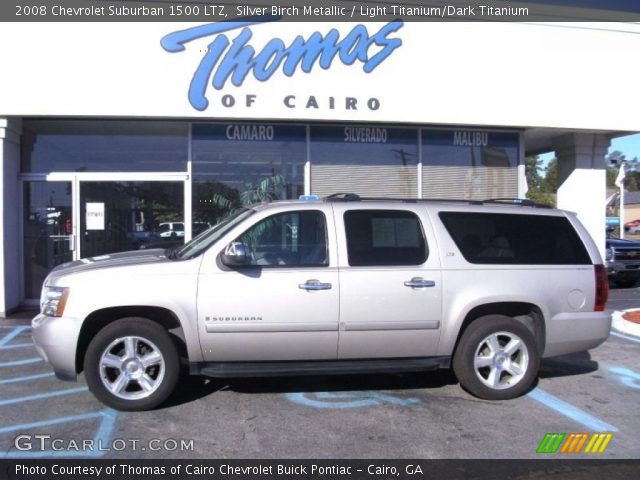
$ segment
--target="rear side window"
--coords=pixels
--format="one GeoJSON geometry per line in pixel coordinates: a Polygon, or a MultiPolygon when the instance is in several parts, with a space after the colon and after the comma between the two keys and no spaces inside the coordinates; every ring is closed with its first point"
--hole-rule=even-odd
{"type": "Polygon", "coordinates": [[[353,210],[345,212],[344,217],[346,233],[349,265],[354,266],[362,266],[421,265],[426,261],[428,253],[424,236],[420,221],[414,213],[408,211],[388,210],[353,210]]]}
{"type": "Polygon", "coordinates": [[[583,243],[567,218],[555,216],[454,212],[441,212],[439,216],[454,241],[467,261],[476,264],[516,264],[539,265],[587,265],[592,263],[583,243]]]}

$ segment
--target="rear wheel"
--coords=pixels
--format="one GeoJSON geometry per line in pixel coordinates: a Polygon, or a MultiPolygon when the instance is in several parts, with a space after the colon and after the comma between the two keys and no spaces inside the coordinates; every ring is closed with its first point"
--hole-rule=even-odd
{"type": "Polygon", "coordinates": [[[459,342],[453,361],[454,372],[463,387],[475,396],[485,399],[496,400],[516,398],[530,389],[538,373],[540,360],[533,335],[528,328],[509,317],[498,315],[490,315],[477,319],[467,328],[459,342]]]}
{"type": "Polygon", "coordinates": [[[103,403],[119,410],[132,411],[148,410],[160,405],[171,393],[175,387],[179,374],[179,356],[175,345],[168,332],[161,326],[147,319],[131,317],[116,321],[99,331],[89,345],[84,360],[85,377],[90,390],[103,403]]]}

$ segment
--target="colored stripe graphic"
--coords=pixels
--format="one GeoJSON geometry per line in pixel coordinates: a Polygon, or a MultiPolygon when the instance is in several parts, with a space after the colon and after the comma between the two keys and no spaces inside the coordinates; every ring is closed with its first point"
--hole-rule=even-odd
{"type": "Polygon", "coordinates": [[[585,453],[602,453],[604,452],[613,436],[613,434],[609,433],[602,433],[598,434],[594,434],[590,440],[585,450],[585,453]]]}
{"type": "Polygon", "coordinates": [[[569,434],[560,451],[560,453],[567,453],[571,454],[580,453],[581,450],[589,435],[588,433],[572,433],[569,434]]]}
{"type": "Polygon", "coordinates": [[[565,454],[572,454],[587,453],[591,454],[604,452],[613,437],[613,433],[595,433],[591,434],[583,432],[573,433],[561,433],[552,432],[546,433],[536,451],[537,453],[546,454],[552,454],[556,453],[565,454]],[[583,450],[585,443],[587,447],[583,450]]]}
{"type": "Polygon", "coordinates": [[[566,435],[567,434],[561,433],[547,433],[540,444],[537,450],[537,453],[554,453],[557,451],[566,435]]]}

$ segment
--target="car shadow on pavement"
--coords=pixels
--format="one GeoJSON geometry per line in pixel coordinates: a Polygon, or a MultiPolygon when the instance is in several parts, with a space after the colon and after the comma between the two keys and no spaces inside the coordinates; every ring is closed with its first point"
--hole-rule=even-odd
{"type": "MultiPolygon", "coordinates": [[[[457,379],[451,370],[435,370],[415,373],[382,374],[295,376],[251,378],[213,378],[183,374],[175,391],[160,408],[168,408],[192,402],[221,390],[228,390],[239,393],[254,394],[312,392],[391,391],[397,391],[423,389],[434,389],[457,384],[457,379]]],[[[587,374],[598,370],[599,364],[591,359],[590,353],[586,351],[542,360],[538,378],[552,378],[587,374]]]]}
{"type": "Polygon", "coordinates": [[[358,391],[393,390],[399,391],[406,390],[439,388],[448,385],[453,385],[459,383],[451,370],[436,370],[418,373],[384,374],[298,376],[253,378],[236,378],[222,379],[184,375],[181,379],[177,388],[161,408],[171,407],[196,400],[221,390],[230,390],[234,392],[252,394],[312,392],[341,392],[358,391]]]}
{"type": "Polygon", "coordinates": [[[539,373],[539,378],[552,378],[586,374],[599,370],[599,365],[597,361],[592,360],[589,352],[585,351],[566,355],[548,358],[542,360],[539,373]]]}
{"type": "Polygon", "coordinates": [[[193,376],[183,373],[180,378],[178,383],[175,389],[169,397],[159,408],[165,408],[172,407],[191,402],[209,395],[225,388],[225,382],[218,379],[199,376],[193,376]]]}

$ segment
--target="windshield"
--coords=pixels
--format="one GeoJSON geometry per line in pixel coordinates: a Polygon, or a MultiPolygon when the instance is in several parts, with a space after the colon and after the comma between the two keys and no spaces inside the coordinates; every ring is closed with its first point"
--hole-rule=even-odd
{"type": "Polygon", "coordinates": [[[195,237],[178,250],[171,254],[169,258],[189,259],[197,256],[207,249],[221,237],[243,220],[256,211],[249,209],[242,209],[226,216],[221,221],[211,228],[201,233],[195,237]]]}

